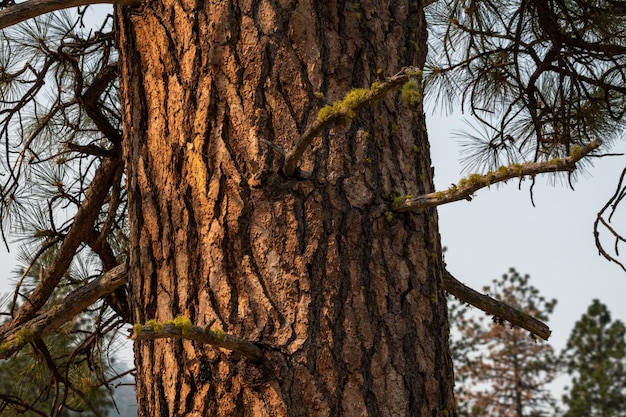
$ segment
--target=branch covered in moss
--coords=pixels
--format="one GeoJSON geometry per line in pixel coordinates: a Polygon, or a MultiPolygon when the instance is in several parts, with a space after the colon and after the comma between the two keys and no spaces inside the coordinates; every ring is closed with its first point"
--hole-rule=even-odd
{"type": "Polygon", "coordinates": [[[573,145],[570,156],[563,158],[557,158],[549,161],[539,162],[530,162],[500,167],[496,170],[483,174],[472,174],[468,177],[460,180],[458,184],[454,184],[445,191],[440,191],[418,196],[399,196],[394,199],[391,209],[398,212],[411,211],[437,206],[464,199],[471,200],[474,193],[480,189],[515,178],[522,178],[526,176],[533,176],[544,173],[565,172],[575,171],[577,162],[601,145],[601,140],[596,140],[583,147],[573,145]]]}
{"type": "Polygon", "coordinates": [[[551,334],[549,327],[544,323],[527,314],[499,301],[478,292],[471,288],[466,286],[459,281],[448,271],[444,269],[443,280],[443,286],[446,291],[453,295],[461,301],[469,304],[497,318],[508,321],[513,325],[520,327],[527,330],[533,334],[547,340],[551,334]]]}
{"type": "Polygon", "coordinates": [[[191,340],[230,350],[238,353],[257,363],[265,358],[260,348],[253,343],[235,336],[226,333],[219,329],[210,329],[192,325],[188,319],[182,317],[178,317],[172,321],[160,322],[153,320],[149,320],[145,325],[137,324],[133,326],[132,332],[129,337],[134,340],[150,340],[164,338],[174,338],[191,340]]]}
{"type": "Polygon", "coordinates": [[[299,160],[313,139],[318,135],[326,128],[338,123],[347,123],[354,119],[358,111],[367,105],[372,103],[382,98],[389,92],[403,84],[420,75],[421,71],[415,68],[405,68],[393,76],[382,81],[376,81],[369,88],[357,89],[351,91],[344,98],[324,107],[319,111],[316,120],[306,130],[299,139],[296,145],[291,150],[287,152],[283,168],[283,173],[287,176],[291,176],[295,171],[299,160]]]}
{"type": "Polygon", "coordinates": [[[0,11],[0,30],[41,15],[63,9],[67,8],[83,6],[93,4],[115,4],[133,6],[137,6],[141,4],[141,0],[29,0],[9,6],[0,11]]]}
{"type": "Polygon", "coordinates": [[[50,334],[82,312],[102,297],[107,295],[128,282],[128,276],[126,266],[122,264],[108,271],[94,280],[66,296],[63,300],[46,311],[37,315],[36,317],[17,327],[9,329],[6,334],[0,335],[0,359],[5,359],[21,349],[24,345],[36,339],[42,338],[50,334]]]}

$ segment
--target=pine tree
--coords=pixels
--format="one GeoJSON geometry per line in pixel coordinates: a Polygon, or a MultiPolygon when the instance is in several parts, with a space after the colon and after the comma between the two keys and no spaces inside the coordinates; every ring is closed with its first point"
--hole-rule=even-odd
{"type": "MultiPolygon", "coordinates": [[[[557,363],[552,347],[548,342],[536,340],[524,330],[501,321],[496,317],[486,323],[484,317],[474,314],[455,299],[450,299],[450,320],[453,338],[451,345],[454,363],[459,416],[535,417],[552,415],[557,405],[547,386],[556,377],[557,363]]],[[[517,308],[522,312],[547,321],[556,304],[556,300],[547,300],[530,284],[528,275],[521,276],[514,268],[497,280],[493,280],[492,286],[485,287],[484,291],[509,305],[517,308]]]]}
{"type": "Polygon", "coordinates": [[[626,327],[622,321],[618,320],[613,321],[607,307],[595,298],[587,311],[575,325],[563,352],[562,357],[568,373],[572,377],[572,386],[563,397],[564,404],[568,407],[565,417],[626,417],[626,327]]]}
{"type": "Polygon", "coordinates": [[[29,343],[38,343],[87,310],[103,312],[90,334],[119,330],[120,323],[132,324],[137,381],[138,411],[141,416],[194,415],[230,416],[373,415],[453,415],[454,407],[445,290],[547,338],[548,327],[465,287],[444,268],[435,206],[472,197],[478,190],[513,179],[573,171],[621,135],[624,104],[623,69],[626,63],[625,10],[621,2],[544,1],[401,0],[383,1],[116,0],[115,13],[98,30],[82,31],[81,21],[57,15],[31,19],[61,7],[84,5],[88,0],[0,1],[0,29],[23,22],[4,33],[0,48],[0,168],[8,174],[0,178],[0,231],[25,236],[32,264],[45,255],[54,258],[28,290],[18,283],[15,298],[0,329],[0,358],[10,357],[29,343]],[[468,107],[487,133],[469,146],[469,166],[477,171],[445,190],[435,192],[423,100],[439,93],[468,107]],[[95,261],[86,280],[74,280],[66,272],[76,256],[95,261]]]}

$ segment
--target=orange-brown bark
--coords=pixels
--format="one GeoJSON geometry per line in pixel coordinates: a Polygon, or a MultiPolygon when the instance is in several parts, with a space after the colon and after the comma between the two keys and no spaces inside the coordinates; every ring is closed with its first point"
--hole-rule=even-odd
{"type": "Polygon", "coordinates": [[[140,416],[417,416],[452,415],[452,379],[445,300],[441,284],[442,264],[436,212],[431,208],[419,213],[385,213],[391,194],[418,195],[434,191],[422,107],[408,108],[396,94],[361,112],[349,126],[336,126],[313,141],[294,177],[282,177],[283,156],[265,142],[290,150],[314,119],[321,104],[315,93],[320,91],[330,102],[343,97],[352,89],[371,85],[379,73],[393,75],[405,66],[423,66],[427,47],[421,3],[412,1],[232,1],[153,0],[136,9],[118,9],[121,84],[130,218],[130,292],[134,322],[165,321],[182,314],[198,326],[212,325],[263,347],[267,360],[258,365],[234,353],[192,341],[158,339],[135,343],[140,416]]]}

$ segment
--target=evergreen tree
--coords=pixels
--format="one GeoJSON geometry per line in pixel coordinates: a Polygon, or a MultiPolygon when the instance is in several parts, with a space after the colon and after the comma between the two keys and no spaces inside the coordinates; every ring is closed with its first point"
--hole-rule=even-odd
{"type": "MultiPolygon", "coordinates": [[[[2,34],[0,50],[0,202],[1,232],[22,233],[34,265],[42,255],[53,259],[28,289],[19,283],[0,329],[0,358],[8,358],[30,343],[38,343],[87,310],[104,312],[83,337],[115,331],[123,321],[132,324],[140,416],[210,415],[215,416],[390,415],[394,416],[453,415],[454,407],[445,289],[509,321],[532,328],[527,316],[465,289],[444,268],[435,206],[472,197],[477,190],[508,180],[557,172],[570,173],[620,135],[625,104],[626,9],[620,1],[540,0],[365,0],[361,1],[121,0],[98,30],[82,30],[82,21],[57,14],[33,18],[61,7],[84,5],[90,0],[0,1],[0,29],[23,22],[2,34]],[[468,107],[487,132],[470,143],[467,163],[475,172],[447,189],[435,192],[423,98],[441,94],[468,107]],[[94,260],[96,273],[77,281],[67,271],[76,256],[94,260]]],[[[537,334],[548,337],[547,326],[537,326],[537,334]]]]}
{"type": "MultiPolygon", "coordinates": [[[[557,363],[552,347],[548,342],[536,340],[526,331],[503,322],[497,318],[485,322],[484,317],[475,315],[455,299],[450,299],[450,321],[453,335],[451,346],[455,366],[456,392],[459,416],[535,417],[552,415],[556,407],[556,403],[547,386],[556,377],[557,363]]],[[[556,304],[556,300],[547,300],[530,284],[528,275],[521,276],[514,268],[497,280],[493,280],[492,286],[483,288],[485,292],[525,313],[547,321],[556,304]]]]}
{"type": "Polygon", "coordinates": [[[564,404],[568,407],[565,417],[626,417],[626,327],[622,321],[618,320],[612,321],[610,313],[606,306],[595,298],[587,311],[575,325],[562,355],[568,374],[572,376],[572,386],[563,397],[564,404]]]}

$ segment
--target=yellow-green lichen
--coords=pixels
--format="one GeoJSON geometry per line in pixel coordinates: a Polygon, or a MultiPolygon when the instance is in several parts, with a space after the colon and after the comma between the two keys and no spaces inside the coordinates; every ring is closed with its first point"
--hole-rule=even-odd
{"type": "Polygon", "coordinates": [[[388,222],[390,222],[392,221],[394,217],[392,212],[390,211],[385,211],[383,214],[388,222]]]}
{"type": "Polygon", "coordinates": [[[178,328],[180,328],[183,335],[189,334],[193,326],[192,325],[191,321],[187,318],[179,315],[180,316],[178,316],[172,320],[172,325],[173,324],[178,328]]]}
{"type": "Polygon", "coordinates": [[[570,156],[576,159],[578,159],[582,157],[583,155],[583,148],[579,145],[573,145],[570,150],[570,156]]]}
{"type": "Polygon", "coordinates": [[[153,319],[146,321],[146,326],[150,327],[155,333],[161,333],[163,330],[163,324],[158,321],[154,319],[153,319]]]}
{"type": "Polygon", "coordinates": [[[132,329],[134,334],[137,335],[141,334],[143,330],[143,326],[140,324],[134,324],[132,329]]]}
{"type": "Polygon", "coordinates": [[[0,354],[12,350],[12,349],[25,344],[33,340],[34,338],[34,333],[32,329],[28,327],[25,327],[16,332],[16,333],[12,340],[10,340],[0,345],[0,354]]]}
{"type": "Polygon", "coordinates": [[[420,103],[422,99],[422,95],[419,91],[417,82],[414,80],[410,80],[404,84],[401,90],[401,96],[405,104],[411,108],[417,107],[420,103]]]}
{"type": "Polygon", "coordinates": [[[224,339],[225,333],[221,328],[218,328],[211,330],[212,331],[216,341],[221,341],[224,339]]]}
{"type": "Polygon", "coordinates": [[[324,93],[320,92],[322,91],[318,91],[314,93],[315,97],[319,99],[323,99],[324,97],[324,93]]]}
{"type": "Polygon", "coordinates": [[[355,89],[348,93],[343,100],[335,101],[332,105],[328,105],[319,110],[317,117],[317,123],[323,123],[335,118],[343,119],[346,122],[350,122],[356,115],[355,109],[367,99],[370,91],[369,89],[355,89]]]}

